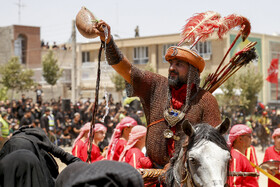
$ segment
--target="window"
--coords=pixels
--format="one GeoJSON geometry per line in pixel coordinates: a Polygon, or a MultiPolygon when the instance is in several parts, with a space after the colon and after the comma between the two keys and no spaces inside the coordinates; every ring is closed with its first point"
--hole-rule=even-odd
{"type": "Polygon", "coordinates": [[[25,64],[26,64],[27,44],[27,39],[25,35],[22,34],[21,33],[15,41],[14,44],[14,48],[15,56],[18,56],[20,63],[25,64]]]}
{"type": "Polygon", "coordinates": [[[82,52],[82,60],[83,64],[85,62],[90,62],[90,52],[89,51],[86,51],[82,52]]]}
{"type": "Polygon", "coordinates": [[[148,47],[137,47],[135,48],[134,49],[134,56],[133,60],[135,64],[147,64],[149,59],[148,54],[148,47]]]}
{"type": "Polygon", "coordinates": [[[165,59],[165,55],[167,51],[168,48],[172,46],[177,46],[177,44],[175,43],[171,44],[167,44],[163,45],[162,52],[163,63],[167,63],[167,61],[165,59]]]}
{"type": "Polygon", "coordinates": [[[204,58],[204,60],[210,60],[211,58],[212,51],[211,48],[211,43],[210,41],[207,41],[203,42],[198,42],[196,45],[196,49],[197,49],[200,56],[204,58]]]}

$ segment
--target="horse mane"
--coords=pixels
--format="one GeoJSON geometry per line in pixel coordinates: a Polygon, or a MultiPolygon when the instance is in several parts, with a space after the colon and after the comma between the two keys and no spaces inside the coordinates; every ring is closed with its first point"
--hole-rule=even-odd
{"type": "Polygon", "coordinates": [[[204,139],[212,142],[219,146],[221,148],[225,150],[230,151],[230,150],[226,141],[224,137],[214,128],[208,124],[206,123],[202,123],[195,125],[195,127],[194,127],[196,131],[194,134],[194,136],[189,138],[189,142],[187,146],[187,150],[189,150],[196,144],[204,139]]]}

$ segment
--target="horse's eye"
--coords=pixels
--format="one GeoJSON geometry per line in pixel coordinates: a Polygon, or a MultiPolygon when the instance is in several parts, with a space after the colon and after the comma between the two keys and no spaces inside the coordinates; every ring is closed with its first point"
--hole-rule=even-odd
{"type": "Polygon", "coordinates": [[[197,161],[192,157],[190,157],[189,160],[192,165],[196,165],[197,161]]]}

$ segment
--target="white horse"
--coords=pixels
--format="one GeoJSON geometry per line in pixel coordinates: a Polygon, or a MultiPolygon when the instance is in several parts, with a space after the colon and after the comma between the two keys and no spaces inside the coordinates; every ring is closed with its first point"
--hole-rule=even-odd
{"type": "Polygon", "coordinates": [[[228,172],[230,156],[230,151],[224,138],[222,135],[229,129],[230,125],[229,119],[225,119],[220,125],[214,128],[208,124],[198,124],[194,126],[185,120],[182,125],[183,130],[188,137],[189,138],[186,145],[182,145],[182,148],[178,152],[171,160],[170,168],[168,170],[165,175],[166,181],[167,186],[172,186],[176,187],[179,186],[212,187],[223,187],[226,185],[227,181],[228,172]]]}

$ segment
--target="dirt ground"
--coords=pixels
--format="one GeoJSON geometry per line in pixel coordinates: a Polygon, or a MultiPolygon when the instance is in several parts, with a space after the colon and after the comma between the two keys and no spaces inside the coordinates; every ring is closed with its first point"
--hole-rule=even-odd
{"type": "MultiPolygon", "coordinates": [[[[260,146],[254,148],[256,148],[256,153],[258,161],[258,164],[261,164],[263,162],[264,154],[266,152],[262,152],[262,151],[260,146]]],[[[259,186],[262,187],[267,187],[268,185],[268,180],[266,176],[264,174],[260,173],[259,182],[259,186]]]]}

